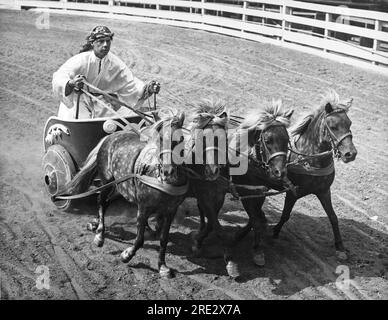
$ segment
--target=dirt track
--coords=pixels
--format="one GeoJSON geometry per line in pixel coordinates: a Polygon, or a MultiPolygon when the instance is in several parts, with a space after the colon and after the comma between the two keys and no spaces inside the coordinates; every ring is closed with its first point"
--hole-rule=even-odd
{"type": "MultiPolygon", "coordinates": [[[[34,24],[38,14],[30,12],[0,11],[0,105],[2,113],[0,131],[0,247],[1,299],[330,299],[388,299],[388,218],[387,214],[388,178],[387,168],[388,116],[386,111],[388,100],[388,78],[359,69],[278,47],[203,32],[171,27],[119,21],[50,15],[50,30],[38,30],[34,24]],[[358,150],[357,160],[350,164],[336,163],[337,177],[332,189],[333,199],[345,245],[349,252],[348,266],[353,283],[348,289],[335,287],[336,269],[341,263],[335,259],[331,226],[317,199],[312,196],[299,200],[279,239],[273,241],[269,230],[265,242],[267,265],[263,268],[256,267],[250,259],[251,235],[236,248],[237,261],[244,276],[238,283],[227,278],[220,248],[213,236],[208,239],[204,258],[190,258],[191,233],[198,228],[197,208],[193,200],[186,201],[191,214],[178,213],[171,232],[166,263],[178,271],[175,278],[168,280],[160,279],[156,269],[158,242],[148,241],[128,265],[121,263],[119,254],[135,236],[135,210],[118,201],[110,206],[107,218],[108,238],[103,248],[97,248],[92,244],[93,236],[84,227],[94,215],[94,207],[87,204],[82,212],[71,214],[58,212],[45,194],[40,166],[42,154],[42,129],[47,118],[56,113],[58,104],[51,95],[51,75],[68,58],[77,52],[88,31],[97,24],[107,24],[116,34],[111,50],[121,57],[140,79],[157,79],[163,84],[158,103],[184,109],[185,103],[213,95],[225,99],[233,113],[245,114],[271,97],[282,97],[286,104],[295,108],[295,119],[319,101],[319,95],[326,87],[333,87],[343,98],[354,97],[354,103],[349,115],[352,121],[353,140],[358,150]],[[50,272],[50,290],[36,288],[36,267],[46,265],[50,272]]],[[[247,218],[240,203],[227,200],[222,211],[222,224],[231,228],[244,224],[247,218]]],[[[282,207],[283,195],[266,200],[265,208],[270,224],[278,221],[282,207]]]]}

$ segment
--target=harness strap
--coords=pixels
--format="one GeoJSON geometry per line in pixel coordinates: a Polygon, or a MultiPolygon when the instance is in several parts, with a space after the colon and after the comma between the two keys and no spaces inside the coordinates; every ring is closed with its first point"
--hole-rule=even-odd
{"type": "Polygon", "coordinates": [[[143,183],[149,186],[159,190],[170,195],[175,196],[180,196],[185,194],[188,191],[189,185],[188,181],[185,185],[180,186],[176,186],[169,184],[164,184],[160,182],[157,178],[136,174],[131,173],[117,180],[108,183],[102,186],[77,195],[68,195],[70,196],[65,195],[53,196],[52,199],[53,201],[64,200],[73,200],[83,198],[94,194],[105,189],[123,182],[131,178],[137,178],[143,183]]]}
{"type": "Polygon", "coordinates": [[[301,156],[308,158],[314,158],[325,157],[333,154],[333,152],[332,150],[326,151],[319,153],[311,155],[302,153],[298,150],[299,151],[294,150],[296,149],[288,148],[289,151],[298,155],[301,156]]]}
{"type": "Polygon", "coordinates": [[[238,200],[239,199],[241,200],[245,199],[258,198],[262,198],[264,197],[277,195],[283,193],[290,191],[289,187],[280,191],[272,192],[268,191],[264,192],[260,195],[255,195],[239,196],[238,200]]]}
{"type": "Polygon", "coordinates": [[[322,168],[313,167],[311,166],[307,163],[302,164],[298,163],[289,163],[287,166],[287,170],[290,172],[300,174],[305,174],[313,176],[326,176],[332,174],[335,170],[334,161],[330,161],[332,162],[326,167],[322,168]]]}
{"type": "Polygon", "coordinates": [[[285,152],[283,152],[279,151],[281,152],[276,152],[272,154],[271,155],[268,159],[267,162],[268,163],[273,159],[278,156],[283,156],[287,158],[287,153],[285,152]]]}

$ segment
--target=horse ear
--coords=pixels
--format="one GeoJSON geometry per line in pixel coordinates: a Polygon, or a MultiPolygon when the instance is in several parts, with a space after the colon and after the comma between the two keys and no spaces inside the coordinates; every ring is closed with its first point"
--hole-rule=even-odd
{"type": "Polygon", "coordinates": [[[325,109],[326,113],[331,113],[333,110],[333,108],[331,104],[329,103],[328,102],[325,106],[325,109]]]}
{"type": "Polygon", "coordinates": [[[180,115],[179,120],[180,127],[183,127],[184,122],[185,118],[185,114],[183,111],[180,115]]]}
{"type": "Polygon", "coordinates": [[[290,119],[294,112],[294,110],[292,109],[290,109],[286,111],[284,115],[285,115],[286,118],[290,119]]]}
{"type": "Polygon", "coordinates": [[[228,117],[228,113],[226,111],[222,112],[219,116],[221,118],[227,118],[228,117]]]}
{"type": "Polygon", "coordinates": [[[348,110],[352,105],[353,99],[354,98],[351,98],[347,100],[346,99],[345,104],[348,110]]]}

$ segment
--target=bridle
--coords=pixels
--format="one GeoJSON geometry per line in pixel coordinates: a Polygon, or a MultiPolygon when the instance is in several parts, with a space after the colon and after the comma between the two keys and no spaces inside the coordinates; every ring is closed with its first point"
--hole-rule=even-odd
{"type": "Polygon", "coordinates": [[[257,153],[257,149],[258,149],[261,156],[261,165],[268,170],[270,162],[277,157],[282,156],[286,157],[287,158],[288,153],[283,151],[281,151],[275,152],[271,154],[265,141],[263,132],[264,133],[268,128],[275,126],[284,126],[283,124],[279,123],[275,124],[273,124],[264,129],[260,131],[260,135],[258,140],[257,141],[253,146],[256,153],[257,153]]]}
{"type": "MultiPolygon", "coordinates": [[[[218,116],[206,113],[204,113],[205,120],[199,125],[194,129],[200,129],[204,130],[206,128],[211,125],[218,125],[225,130],[227,125],[228,117],[222,118],[218,116]]],[[[208,177],[203,176],[192,169],[186,166],[183,167],[183,168],[191,179],[206,181],[208,177]]],[[[193,155],[193,151],[195,147],[195,142],[192,134],[187,144],[191,144],[187,153],[186,159],[193,155]]],[[[219,147],[213,146],[206,147],[203,151],[205,155],[210,151],[226,152],[219,147]]],[[[223,166],[218,164],[218,167],[223,166]]]]}
{"type": "Polygon", "coordinates": [[[340,137],[338,138],[332,131],[327,123],[327,117],[335,113],[345,113],[346,117],[346,110],[342,109],[337,109],[325,115],[324,120],[324,129],[328,130],[329,136],[329,137],[335,157],[340,158],[341,156],[338,146],[341,144],[344,139],[348,137],[352,137],[352,133],[351,130],[344,134],[340,137]]]}
{"type": "Polygon", "coordinates": [[[171,158],[170,159],[170,165],[175,169],[177,169],[181,166],[175,163],[174,164],[173,158],[174,154],[176,154],[175,150],[172,149],[174,148],[165,148],[167,149],[162,149],[158,154],[158,162],[156,166],[157,166],[158,170],[158,175],[162,180],[163,175],[162,171],[163,165],[166,165],[163,162],[163,158],[164,154],[170,154],[171,158]]]}

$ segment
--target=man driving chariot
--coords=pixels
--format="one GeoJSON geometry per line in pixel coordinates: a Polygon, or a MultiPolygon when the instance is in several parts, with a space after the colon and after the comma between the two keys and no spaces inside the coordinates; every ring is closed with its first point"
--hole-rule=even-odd
{"type": "MultiPolygon", "coordinates": [[[[58,117],[62,119],[75,119],[77,111],[77,101],[79,89],[83,88],[83,79],[97,88],[106,92],[130,106],[136,106],[138,109],[148,97],[154,93],[158,93],[160,88],[159,82],[151,81],[146,83],[134,76],[131,71],[122,60],[110,52],[111,43],[114,35],[106,26],[97,26],[91,31],[90,35],[86,38],[87,42],[82,48],[79,54],[72,57],[63,64],[53,75],[52,85],[54,93],[61,101],[58,113],[58,117]]],[[[97,99],[93,99],[89,96],[82,94],[79,99],[79,103],[78,118],[82,119],[94,117],[109,117],[114,116],[114,112],[110,111],[101,104],[97,99]]],[[[128,116],[134,113],[129,109],[111,101],[89,88],[89,92],[118,112],[120,116],[128,116]]]]}

